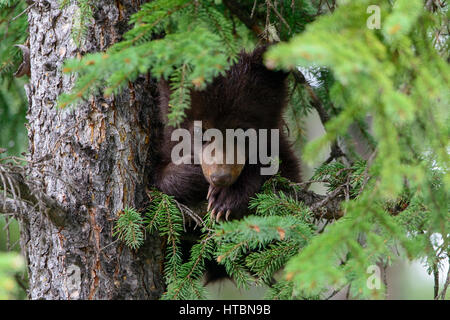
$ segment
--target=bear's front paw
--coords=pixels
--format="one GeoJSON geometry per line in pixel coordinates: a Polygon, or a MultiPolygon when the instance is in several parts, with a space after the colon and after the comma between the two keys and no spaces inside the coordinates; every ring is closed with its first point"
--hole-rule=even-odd
{"type": "Polygon", "coordinates": [[[215,219],[216,222],[219,222],[223,217],[227,222],[231,214],[234,214],[241,209],[243,199],[242,194],[240,194],[233,189],[233,186],[220,188],[210,185],[207,196],[208,204],[207,210],[210,211],[211,209],[211,219],[215,219]]]}

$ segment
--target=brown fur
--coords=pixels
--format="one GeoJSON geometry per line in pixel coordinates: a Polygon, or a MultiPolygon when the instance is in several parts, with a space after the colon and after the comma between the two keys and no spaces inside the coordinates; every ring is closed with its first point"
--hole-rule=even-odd
{"type": "MultiPolygon", "coordinates": [[[[220,129],[225,136],[225,129],[280,129],[280,174],[292,181],[300,181],[298,161],[291,149],[286,136],[284,135],[282,115],[286,102],[286,72],[268,70],[262,63],[262,58],[265,48],[261,47],[250,53],[242,52],[239,57],[239,61],[229,69],[225,76],[219,76],[203,91],[191,91],[191,107],[186,113],[186,118],[180,126],[193,132],[193,120],[201,120],[204,129],[213,128],[220,129]]],[[[204,200],[208,195],[209,207],[218,218],[227,218],[230,213],[232,218],[239,218],[247,211],[248,201],[260,189],[262,185],[269,177],[260,175],[261,164],[247,164],[239,169],[237,165],[221,166],[203,166],[203,171],[201,165],[175,165],[170,161],[171,148],[179,142],[171,142],[170,137],[174,127],[166,126],[161,151],[161,165],[157,168],[155,184],[159,189],[183,202],[190,204],[204,200]],[[214,174],[229,174],[232,176],[219,186],[213,184],[210,176],[214,174]]],[[[167,122],[168,104],[170,92],[168,84],[164,81],[160,81],[160,103],[164,121],[167,122]]]]}

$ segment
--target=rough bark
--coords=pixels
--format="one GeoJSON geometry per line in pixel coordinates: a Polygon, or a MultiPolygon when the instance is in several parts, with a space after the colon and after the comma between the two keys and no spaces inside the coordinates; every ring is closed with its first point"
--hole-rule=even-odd
{"type": "Polygon", "coordinates": [[[152,151],[151,140],[157,126],[155,85],[149,77],[142,77],[130,85],[120,94],[105,99],[101,94],[92,97],[73,108],[61,110],[55,104],[60,93],[69,91],[76,76],[64,75],[61,70],[64,59],[91,52],[102,51],[118,40],[127,28],[129,15],[137,10],[142,2],[133,0],[100,1],[96,10],[86,38],[78,48],[75,44],[71,35],[77,8],[76,3],[60,9],[60,0],[38,0],[29,12],[30,55],[31,77],[26,89],[29,103],[28,117],[29,159],[28,179],[35,182],[34,193],[38,189],[55,203],[53,209],[58,219],[43,213],[39,208],[31,209],[19,217],[21,224],[21,243],[27,259],[30,278],[29,299],[157,299],[165,288],[161,273],[161,251],[159,238],[148,235],[144,245],[135,253],[113,237],[114,221],[123,208],[128,206],[140,209],[145,207],[147,177],[151,176],[152,151]]]}

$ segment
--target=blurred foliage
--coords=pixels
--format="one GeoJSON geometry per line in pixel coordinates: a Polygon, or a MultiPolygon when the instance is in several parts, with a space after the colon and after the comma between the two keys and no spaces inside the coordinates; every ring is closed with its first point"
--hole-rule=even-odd
{"type": "Polygon", "coordinates": [[[13,74],[17,69],[21,62],[21,50],[13,45],[18,44],[24,44],[26,40],[27,36],[25,31],[27,27],[27,14],[20,15],[26,9],[27,5],[25,1],[13,0],[0,0],[0,148],[6,148],[9,155],[17,155],[26,150],[27,144],[27,138],[25,126],[25,116],[27,103],[23,86],[28,80],[14,78],[13,74]]]}
{"type": "Polygon", "coordinates": [[[19,287],[18,282],[16,278],[21,276],[19,275],[25,272],[25,263],[23,258],[20,254],[11,252],[9,253],[0,253],[0,300],[19,299],[24,299],[24,293],[23,289],[19,287]]]}
{"type": "Polygon", "coordinates": [[[297,290],[318,293],[328,286],[338,288],[351,283],[351,295],[358,297],[382,297],[379,290],[370,290],[365,284],[368,266],[380,261],[390,264],[396,248],[401,248],[402,254],[409,259],[424,258],[431,272],[441,267],[448,259],[450,225],[448,208],[449,164],[449,78],[448,51],[434,45],[437,37],[448,42],[448,34],[435,31],[449,27],[445,23],[448,12],[446,7],[427,10],[421,0],[410,1],[396,1],[394,6],[385,1],[341,1],[333,14],[321,17],[307,27],[305,32],[273,48],[267,55],[267,64],[290,69],[297,67],[325,67],[332,71],[334,80],[329,89],[330,99],[338,112],[325,126],[327,134],[306,146],[303,156],[307,160],[312,160],[321,148],[347,133],[350,124],[361,121],[370,113],[373,120],[373,139],[375,146],[370,165],[354,176],[343,175],[347,166],[343,163],[328,164],[318,169],[319,177],[324,178],[322,171],[328,170],[332,181],[328,186],[333,190],[347,182],[351,200],[345,203],[346,216],[327,228],[326,233],[316,238],[298,255],[289,261],[286,268],[287,277],[293,281],[297,290]],[[365,27],[368,15],[360,14],[373,4],[379,5],[382,21],[380,30],[365,27]],[[442,236],[442,242],[436,245],[432,240],[435,234],[442,236]],[[361,234],[365,235],[363,245],[358,240],[361,234]],[[346,180],[338,180],[341,175],[346,180]]]}
{"type": "Polygon", "coordinates": [[[7,149],[7,154],[12,155],[17,155],[27,150],[27,134],[25,125],[26,121],[25,115],[26,115],[27,104],[25,94],[23,87],[25,81],[21,79],[7,79],[6,77],[0,81],[0,148],[4,148],[7,149]]]}

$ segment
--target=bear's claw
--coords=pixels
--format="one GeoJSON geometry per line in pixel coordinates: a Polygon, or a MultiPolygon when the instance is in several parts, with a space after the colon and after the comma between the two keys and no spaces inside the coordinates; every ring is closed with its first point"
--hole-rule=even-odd
{"type": "Polygon", "coordinates": [[[220,189],[216,189],[215,187],[211,186],[210,186],[208,191],[207,198],[208,202],[207,211],[210,211],[212,208],[211,215],[211,219],[216,221],[217,223],[224,217],[226,221],[228,221],[232,212],[232,210],[225,205],[216,203],[217,197],[220,191],[220,189]]]}

